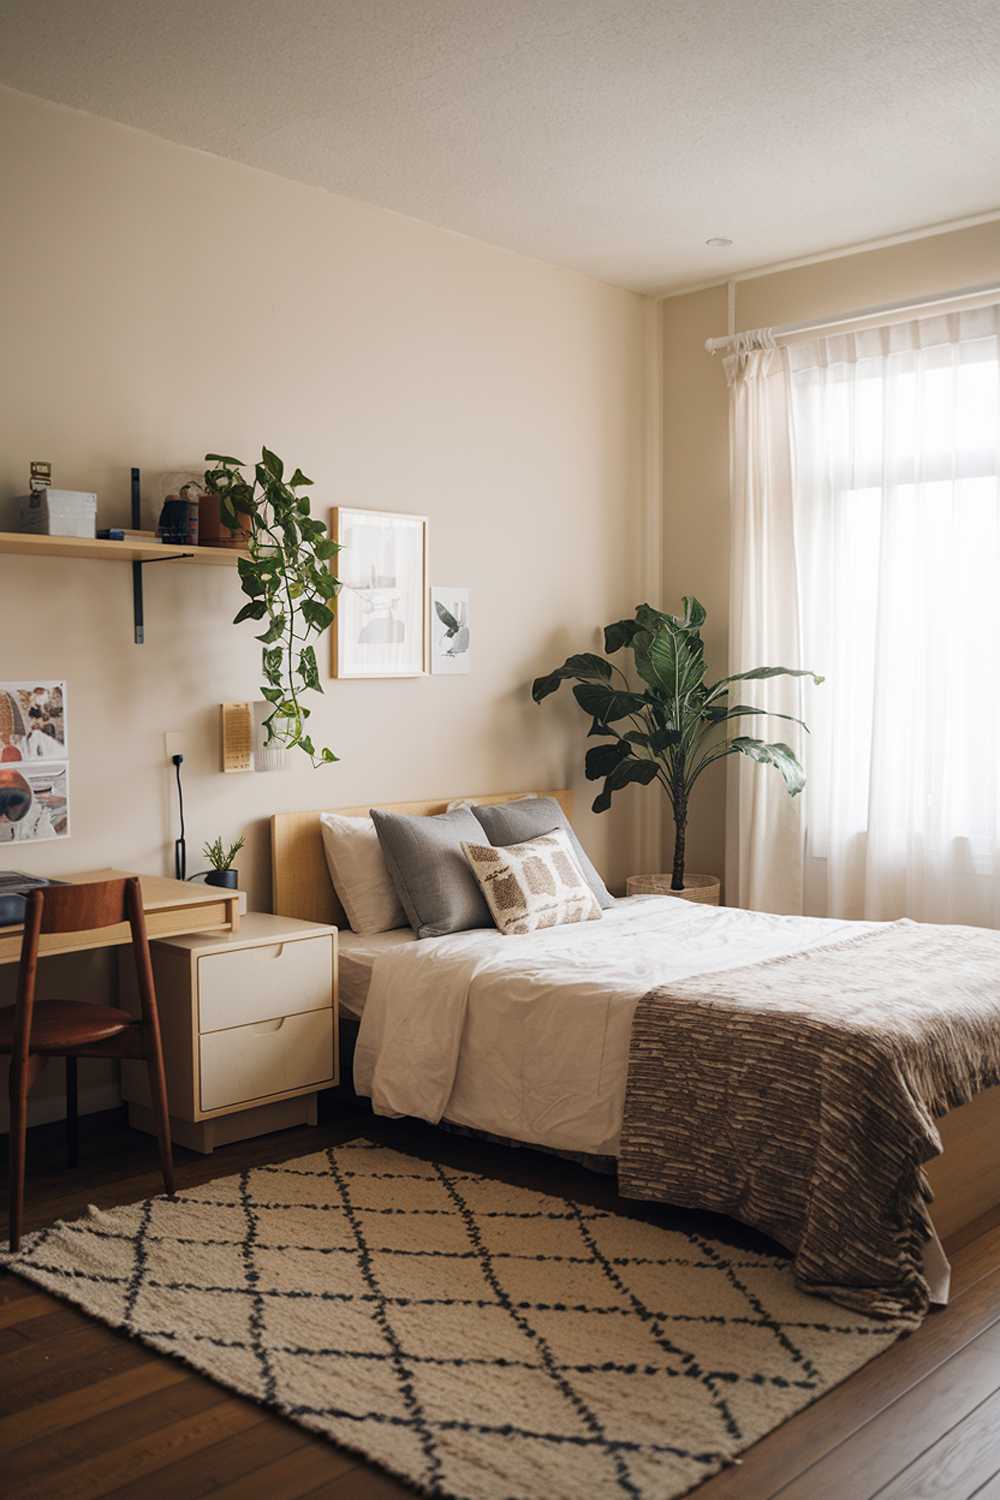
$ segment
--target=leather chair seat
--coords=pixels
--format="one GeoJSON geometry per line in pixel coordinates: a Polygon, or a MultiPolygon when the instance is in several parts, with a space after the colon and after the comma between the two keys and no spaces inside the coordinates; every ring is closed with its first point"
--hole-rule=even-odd
{"type": "MultiPolygon", "coordinates": [[[[30,1047],[33,1053],[58,1053],[67,1048],[75,1048],[106,1040],[135,1025],[135,1019],[127,1012],[118,1008],[96,1003],[55,1000],[36,1001],[33,1010],[30,1047]]],[[[12,1051],[14,1035],[15,1006],[0,1008],[0,1053],[12,1051]]]]}

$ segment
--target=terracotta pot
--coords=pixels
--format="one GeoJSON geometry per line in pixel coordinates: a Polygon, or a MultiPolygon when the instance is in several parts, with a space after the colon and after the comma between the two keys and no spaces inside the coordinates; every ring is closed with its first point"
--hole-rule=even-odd
{"type": "Polygon", "coordinates": [[[229,548],[246,550],[251,528],[250,517],[239,515],[240,527],[236,532],[230,531],[223,521],[220,512],[220,496],[210,493],[201,495],[199,506],[199,543],[204,546],[229,548]]]}
{"type": "Polygon", "coordinates": [[[629,877],[626,882],[626,894],[630,896],[644,894],[668,895],[703,904],[720,905],[721,880],[717,876],[686,873],[684,889],[678,891],[670,889],[672,877],[670,872],[629,877]]]}

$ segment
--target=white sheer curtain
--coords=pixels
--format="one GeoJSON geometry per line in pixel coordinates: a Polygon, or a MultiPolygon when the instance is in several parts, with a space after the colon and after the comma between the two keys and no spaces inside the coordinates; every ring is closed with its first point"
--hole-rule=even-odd
{"type": "MultiPolygon", "coordinates": [[[[786,357],[767,332],[740,336],[735,352],[724,360],[730,391],[731,584],[729,657],[731,673],[764,666],[803,666],[794,521],[790,386],[786,357]]],[[[790,799],[778,773],[735,755],[728,761],[726,901],[768,912],[802,912],[804,831],[801,798],[790,799]]],[[[735,685],[730,700],[802,717],[800,680],[777,678],[735,685]]],[[[801,730],[782,719],[757,718],[737,724],[736,732],[788,743],[801,756],[801,730]]]]}
{"type": "MultiPolygon", "coordinates": [[[[797,559],[801,662],[826,676],[825,685],[805,692],[805,716],[813,732],[806,747],[805,840],[805,908],[814,913],[853,917],[922,919],[1000,925],[1000,310],[996,306],[787,346],[781,352],[793,432],[793,516],[797,559]]],[[[752,609],[763,618],[770,606],[758,599],[752,609]]],[[[773,586],[787,590],[787,571],[773,586]]],[[[751,829],[750,848],[762,843],[751,829]]]]}

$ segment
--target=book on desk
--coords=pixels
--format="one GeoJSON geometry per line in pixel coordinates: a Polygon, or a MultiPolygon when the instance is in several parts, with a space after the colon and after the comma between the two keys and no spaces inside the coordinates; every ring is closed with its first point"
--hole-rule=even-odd
{"type": "Polygon", "coordinates": [[[54,885],[61,885],[65,882],[40,876],[34,876],[15,871],[0,871],[0,926],[13,925],[23,922],[25,914],[28,894],[34,889],[54,885]]]}

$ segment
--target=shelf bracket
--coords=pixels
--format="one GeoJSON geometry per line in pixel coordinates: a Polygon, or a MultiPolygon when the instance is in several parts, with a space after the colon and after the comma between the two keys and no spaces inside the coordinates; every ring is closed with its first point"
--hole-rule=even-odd
{"type": "Polygon", "coordinates": [[[132,561],[132,583],[134,643],[140,646],[144,644],[144,606],[142,569],[147,565],[189,559],[194,555],[190,552],[181,551],[164,556],[132,561]]]}
{"type": "MultiPolygon", "coordinates": [[[[154,557],[132,561],[132,583],[134,643],[140,646],[144,644],[144,626],[143,567],[150,563],[191,559],[193,553],[180,551],[160,557],[154,557]]],[[[131,526],[138,531],[141,527],[141,470],[137,467],[131,467],[130,474],[131,526]]]]}

